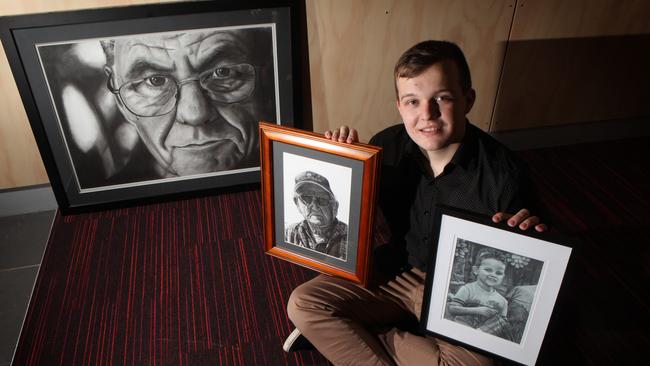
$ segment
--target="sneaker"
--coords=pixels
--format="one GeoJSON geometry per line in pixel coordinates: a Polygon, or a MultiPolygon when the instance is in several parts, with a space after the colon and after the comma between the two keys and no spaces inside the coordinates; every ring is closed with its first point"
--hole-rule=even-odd
{"type": "Polygon", "coordinates": [[[315,348],[301,333],[296,327],[292,332],[286,339],[283,345],[283,350],[286,352],[294,352],[304,350],[314,350],[315,348]]]}

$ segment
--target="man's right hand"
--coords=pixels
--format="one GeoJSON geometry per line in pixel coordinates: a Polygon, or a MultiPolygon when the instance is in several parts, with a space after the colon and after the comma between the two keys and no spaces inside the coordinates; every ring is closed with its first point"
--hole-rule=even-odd
{"type": "Polygon", "coordinates": [[[329,130],[324,133],[325,137],[333,141],[352,143],[359,142],[358,135],[356,129],[346,126],[342,126],[338,129],[329,131],[329,130]]]}

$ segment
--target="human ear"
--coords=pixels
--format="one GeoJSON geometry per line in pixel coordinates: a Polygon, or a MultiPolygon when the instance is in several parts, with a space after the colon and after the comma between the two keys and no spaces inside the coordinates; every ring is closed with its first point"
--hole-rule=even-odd
{"type": "MultiPolygon", "coordinates": [[[[111,66],[107,65],[103,66],[103,70],[107,78],[107,86],[109,90],[116,89],[115,84],[116,84],[115,79],[115,75],[113,71],[111,66]]],[[[119,98],[115,98],[118,99],[119,102],[119,98]]]]}
{"type": "Polygon", "coordinates": [[[103,70],[107,78],[111,78],[113,73],[113,72],[112,68],[108,65],[104,65],[103,70]]]}
{"type": "Polygon", "coordinates": [[[476,94],[474,89],[470,89],[466,94],[465,96],[466,100],[466,104],[465,113],[466,114],[470,112],[474,104],[476,98],[476,94]]]}

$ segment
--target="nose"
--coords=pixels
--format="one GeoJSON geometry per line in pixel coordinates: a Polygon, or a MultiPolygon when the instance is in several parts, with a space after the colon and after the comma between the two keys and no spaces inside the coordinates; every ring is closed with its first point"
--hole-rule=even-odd
{"type": "Polygon", "coordinates": [[[438,103],[434,100],[433,100],[423,103],[422,104],[422,119],[427,121],[430,120],[438,118],[440,115],[440,111],[438,103]]]}
{"type": "Polygon", "coordinates": [[[198,82],[190,82],[179,85],[176,118],[177,122],[193,125],[200,125],[206,123],[211,119],[213,111],[211,106],[198,82]]]}

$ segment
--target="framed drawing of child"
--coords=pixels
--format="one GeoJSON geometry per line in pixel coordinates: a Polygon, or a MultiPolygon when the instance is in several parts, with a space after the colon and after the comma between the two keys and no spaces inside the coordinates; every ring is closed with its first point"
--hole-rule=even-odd
{"type": "Polygon", "coordinates": [[[420,324],[425,333],[444,338],[499,357],[525,364],[535,364],[565,272],[572,248],[548,240],[548,235],[536,233],[524,233],[492,222],[489,218],[439,205],[434,225],[439,228],[439,236],[430,257],[420,324]]]}

